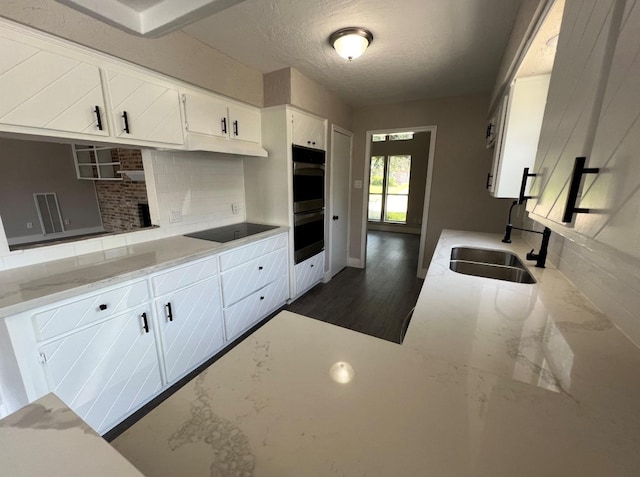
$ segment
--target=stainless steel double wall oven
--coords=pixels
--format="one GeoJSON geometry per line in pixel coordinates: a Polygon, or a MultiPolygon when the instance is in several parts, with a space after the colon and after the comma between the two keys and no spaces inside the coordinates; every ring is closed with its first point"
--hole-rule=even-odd
{"type": "Polygon", "coordinates": [[[292,149],[293,163],[293,185],[294,237],[294,256],[296,264],[324,250],[324,216],[325,194],[325,162],[326,156],[325,151],[294,145],[292,149]]]}

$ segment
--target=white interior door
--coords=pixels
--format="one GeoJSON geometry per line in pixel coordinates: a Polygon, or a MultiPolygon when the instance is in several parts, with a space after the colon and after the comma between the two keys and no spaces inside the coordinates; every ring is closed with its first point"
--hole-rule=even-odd
{"type": "Polygon", "coordinates": [[[348,255],[349,195],[352,137],[351,133],[343,132],[332,128],[331,180],[330,208],[331,210],[330,269],[332,277],[346,267],[348,255]]]}

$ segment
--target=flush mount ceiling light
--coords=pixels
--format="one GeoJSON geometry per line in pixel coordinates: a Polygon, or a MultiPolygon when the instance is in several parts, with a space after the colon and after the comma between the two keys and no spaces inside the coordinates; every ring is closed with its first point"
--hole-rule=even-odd
{"type": "Polygon", "coordinates": [[[339,30],[330,35],[329,42],[340,56],[350,61],[362,55],[373,40],[373,36],[371,32],[363,28],[351,27],[347,27],[339,30]]]}

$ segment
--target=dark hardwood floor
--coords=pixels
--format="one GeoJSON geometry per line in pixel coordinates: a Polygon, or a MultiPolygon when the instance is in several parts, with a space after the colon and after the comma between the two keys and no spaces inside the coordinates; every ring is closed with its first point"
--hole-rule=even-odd
{"type": "Polygon", "coordinates": [[[414,306],[423,283],[416,275],[419,249],[419,236],[415,235],[386,232],[370,231],[367,237],[367,269],[359,269],[348,267],[333,278],[329,283],[316,286],[306,294],[287,307],[290,311],[393,342],[401,343],[401,330],[404,319],[414,306]]]}

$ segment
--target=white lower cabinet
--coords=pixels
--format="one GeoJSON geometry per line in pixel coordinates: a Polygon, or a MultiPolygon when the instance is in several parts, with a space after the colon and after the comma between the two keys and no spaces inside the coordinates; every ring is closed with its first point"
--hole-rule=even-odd
{"type": "Polygon", "coordinates": [[[53,340],[41,345],[39,351],[50,390],[56,394],[85,421],[99,433],[107,431],[161,390],[162,384],[150,311],[149,307],[142,307],[53,340]]]}
{"type": "Polygon", "coordinates": [[[296,296],[299,296],[317,284],[323,279],[324,273],[324,250],[318,254],[302,262],[295,265],[296,296]]]}
{"type": "Polygon", "coordinates": [[[98,432],[104,434],[176,381],[216,354],[228,343],[285,303],[289,297],[287,232],[248,244],[221,254],[193,261],[137,280],[108,287],[0,320],[0,342],[9,344],[0,346],[0,386],[2,390],[0,414],[10,413],[52,391],[98,432]]]}
{"type": "Polygon", "coordinates": [[[288,281],[285,276],[277,281],[257,291],[235,304],[224,310],[225,327],[227,331],[227,339],[230,341],[236,338],[286,302],[289,294],[288,281]]]}
{"type": "Polygon", "coordinates": [[[168,295],[155,301],[156,313],[161,339],[167,380],[171,384],[211,357],[224,346],[224,334],[222,320],[222,310],[218,280],[216,276],[168,295]]]}

